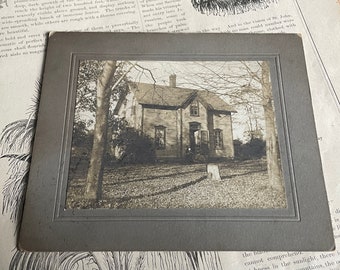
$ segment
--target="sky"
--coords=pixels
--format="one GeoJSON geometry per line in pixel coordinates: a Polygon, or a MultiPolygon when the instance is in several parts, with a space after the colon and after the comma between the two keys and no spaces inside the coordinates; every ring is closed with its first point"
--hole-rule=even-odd
{"type": "MultiPolygon", "coordinates": [[[[264,132],[263,107],[253,102],[246,108],[242,105],[238,105],[234,102],[239,101],[239,97],[233,97],[236,91],[245,85],[249,84],[253,87],[261,88],[261,86],[253,80],[251,83],[249,80],[249,74],[242,64],[238,61],[206,61],[202,62],[182,61],[125,61],[124,69],[129,71],[128,76],[130,80],[134,82],[155,83],[158,85],[169,85],[169,76],[176,73],[176,85],[180,87],[214,92],[229,104],[234,106],[238,113],[232,113],[233,131],[233,135],[234,139],[239,139],[244,142],[248,141],[249,136],[247,136],[250,124],[254,127],[256,126],[264,132]]],[[[248,67],[255,71],[259,69],[258,64],[254,61],[245,63],[248,67]]],[[[89,118],[88,114],[83,113],[84,118],[89,118]]]]}
{"type": "MultiPolygon", "coordinates": [[[[230,74],[236,77],[240,74],[240,62],[232,61],[213,61],[197,62],[183,61],[179,62],[169,61],[138,61],[138,65],[146,69],[143,69],[137,66],[130,71],[129,75],[132,81],[150,83],[154,83],[154,78],[157,85],[169,85],[169,76],[172,74],[176,74],[176,85],[179,87],[189,88],[201,90],[205,89],[213,92],[217,92],[221,98],[225,100],[228,104],[234,105],[234,103],[228,95],[229,90],[228,87],[235,87],[235,84],[227,86],[227,84],[222,78],[223,75],[230,74]]],[[[233,128],[233,135],[234,139],[239,139],[245,142],[248,138],[245,133],[249,128],[249,114],[259,114],[261,119],[257,120],[258,127],[264,130],[263,111],[262,106],[253,106],[250,110],[246,111],[243,106],[234,106],[238,112],[232,114],[233,128]]],[[[246,63],[251,67],[252,65],[255,71],[258,66],[255,61],[246,63]]],[[[247,83],[247,80],[243,79],[238,79],[237,84],[241,85],[247,83]]],[[[252,125],[255,126],[255,121],[252,119],[252,125]]],[[[237,81],[234,77],[232,80],[237,81]]],[[[136,62],[131,61],[132,64],[136,62]]]]}

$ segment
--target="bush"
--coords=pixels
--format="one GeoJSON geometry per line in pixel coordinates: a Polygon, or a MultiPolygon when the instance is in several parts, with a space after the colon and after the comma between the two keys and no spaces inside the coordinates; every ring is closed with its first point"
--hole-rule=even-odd
{"type": "Polygon", "coordinates": [[[88,130],[87,127],[86,122],[81,120],[79,120],[74,122],[73,130],[72,135],[72,146],[74,147],[78,147],[87,148],[89,152],[90,151],[92,147],[93,139],[93,133],[88,130]]]}
{"type": "Polygon", "coordinates": [[[264,140],[256,138],[253,138],[248,142],[244,144],[239,140],[234,140],[234,144],[235,158],[242,160],[251,159],[257,159],[261,158],[266,155],[266,144],[264,140]]]}
{"type": "Polygon", "coordinates": [[[153,141],[153,139],[148,136],[142,134],[138,131],[132,128],[128,128],[120,133],[113,143],[119,148],[119,152],[120,156],[118,157],[118,161],[124,164],[139,164],[154,163],[156,160],[155,147],[153,141]]]}

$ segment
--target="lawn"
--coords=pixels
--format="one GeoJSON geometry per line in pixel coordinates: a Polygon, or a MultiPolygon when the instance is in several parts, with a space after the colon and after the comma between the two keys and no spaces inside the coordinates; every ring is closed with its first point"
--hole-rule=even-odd
{"type": "Polygon", "coordinates": [[[86,171],[75,173],[69,183],[66,208],[90,208],[94,207],[107,208],[282,208],[286,207],[286,200],[285,195],[269,187],[265,160],[252,160],[248,161],[231,161],[218,164],[220,170],[221,180],[209,180],[206,171],[206,164],[164,164],[123,166],[112,168],[106,168],[104,172],[103,189],[103,198],[95,207],[81,196],[84,192],[86,171]]]}

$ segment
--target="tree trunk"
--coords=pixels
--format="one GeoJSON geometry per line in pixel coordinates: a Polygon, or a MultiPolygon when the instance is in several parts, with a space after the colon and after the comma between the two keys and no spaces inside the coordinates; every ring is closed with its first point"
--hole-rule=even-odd
{"type": "Polygon", "coordinates": [[[276,129],[275,121],[275,117],[272,93],[272,88],[270,80],[270,72],[268,62],[263,62],[262,67],[262,83],[263,103],[265,122],[266,144],[266,148],[267,166],[269,178],[269,182],[272,187],[280,191],[284,191],[280,162],[278,145],[276,129]]]}
{"type": "Polygon", "coordinates": [[[86,183],[85,196],[88,199],[99,200],[101,199],[103,175],[103,160],[107,142],[107,138],[108,118],[110,102],[111,90],[109,86],[115,72],[116,68],[116,61],[106,61],[102,73],[97,81],[97,103],[94,133],[93,145],[90,159],[90,163],[87,175],[86,183]]]}

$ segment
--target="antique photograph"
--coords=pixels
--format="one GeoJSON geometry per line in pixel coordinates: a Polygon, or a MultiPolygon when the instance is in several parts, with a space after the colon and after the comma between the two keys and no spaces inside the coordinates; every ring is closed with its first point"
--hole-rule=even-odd
{"type": "MultiPolygon", "coordinates": [[[[21,249],[29,251],[103,251],[206,250],[217,251],[330,250],[334,245],[315,127],[301,37],[295,34],[283,35],[219,34],[115,33],[90,33],[56,32],[49,37],[32,156],[23,215],[18,242],[21,249]]],[[[27,154],[19,157],[31,159],[27,154]]]]}
{"type": "Polygon", "coordinates": [[[69,169],[66,202],[66,209],[124,208],[286,208],[286,196],[280,158],[269,62],[262,61],[147,61],[79,60],[78,67],[71,153],[69,169]]]}

